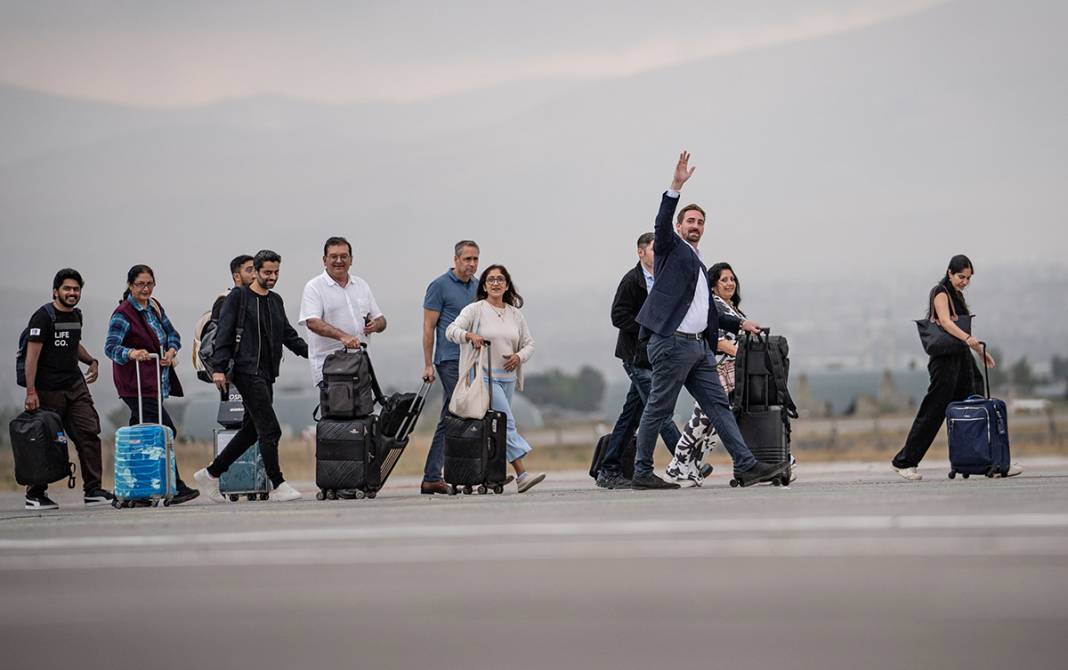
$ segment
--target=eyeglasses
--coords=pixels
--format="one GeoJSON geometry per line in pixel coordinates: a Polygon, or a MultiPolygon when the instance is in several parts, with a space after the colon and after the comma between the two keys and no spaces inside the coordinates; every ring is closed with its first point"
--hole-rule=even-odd
{"type": "Polygon", "coordinates": [[[504,277],[494,276],[496,277],[490,277],[486,279],[486,284],[506,284],[507,282],[504,277]]]}
{"type": "Polygon", "coordinates": [[[132,284],[132,286],[138,289],[142,289],[154,287],[155,283],[154,281],[144,282],[139,281],[132,284]]]}
{"type": "Polygon", "coordinates": [[[343,254],[341,255],[330,255],[327,257],[329,261],[334,262],[342,262],[350,260],[351,256],[348,254],[343,254]]]}

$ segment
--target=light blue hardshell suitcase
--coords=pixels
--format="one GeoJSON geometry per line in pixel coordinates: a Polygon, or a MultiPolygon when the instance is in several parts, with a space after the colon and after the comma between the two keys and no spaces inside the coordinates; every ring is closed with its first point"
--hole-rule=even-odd
{"type": "MultiPolygon", "coordinates": [[[[174,495],[177,476],[173,446],[174,436],[171,430],[162,424],[143,424],[143,411],[139,367],[139,362],[135,361],[137,368],[139,418],[142,422],[138,425],[118,428],[115,440],[114,494],[118,503],[133,500],[150,500],[158,504],[161,500],[166,507],[174,495]]],[[[157,389],[161,388],[161,372],[159,354],[152,354],[157,373],[157,389]]],[[[158,417],[162,418],[162,396],[158,393],[158,417]]]]}
{"type": "MultiPolygon", "coordinates": [[[[268,480],[258,443],[254,443],[221,476],[219,484],[220,492],[236,502],[243,495],[249,500],[267,500],[269,491],[268,480]]],[[[223,450],[239,430],[215,430],[215,452],[216,456],[223,450]]]]}

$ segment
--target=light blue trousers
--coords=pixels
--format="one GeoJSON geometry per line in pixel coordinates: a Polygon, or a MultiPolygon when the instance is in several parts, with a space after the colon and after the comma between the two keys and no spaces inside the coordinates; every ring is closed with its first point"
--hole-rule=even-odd
{"type": "Polygon", "coordinates": [[[516,383],[514,380],[500,380],[493,378],[491,386],[492,393],[491,402],[492,409],[504,413],[507,418],[507,444],[506,453],[508,462],[511,463],[527,454],[533,449],[517,431],[515,422],[511,407],[511,403],[516,383]]]}

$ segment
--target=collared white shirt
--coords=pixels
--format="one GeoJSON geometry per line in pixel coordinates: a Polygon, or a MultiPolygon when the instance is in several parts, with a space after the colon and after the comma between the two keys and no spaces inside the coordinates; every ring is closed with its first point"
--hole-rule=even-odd
{"type": "MultiPolygon", "coordinates": [[[[703,332],[707,329],[709,304],[710,297],[707,274],[704,269],[704,262],[700,251],[691,245],[676,232],[680,240],[695,253],[702,266],[693,297],[688,310],[678,328],[679,332],[694,334],[703,332]]],[[[669,188],[666,192],[667,197],[679,199],[679,192],[669,188]]]]}
{"type": "MultiPolygon", "coordinates": [[[[308,319],[317,318],[346,333],[365,341],[364,323],[366,318],[375,319],[383,315],[366,281],[350,274],[348,284],[343,287],[325,271],[308,281],[303,292],[300,314],[298,323],[306,328],[308,319]]],[[[308,329],[309,360],[311,365],[314,383],[318,384],[322,378],[322,368],[326,357],[332,352],[344,348],[339,340],[322,336],[308,329]]]]}
{"type": "Polygon", "coordinates": [[[708,323],[708,314],[710,297],[707,274],[704,269],[704,263],[700,251],[696,249],[684,239],[679,236],[680,241],[693,251],[702,266],[697,280],[694,294],[688,310],[678,328],[679,332],[695,334],[706,330],[708,323]]]}
{"type": "Polygon", "coordinates": [[[645,281],[647,292],[651,293],[654,283],[654,275],[646,269],[644,265],[640,265],[645,279],[645,281]]]}

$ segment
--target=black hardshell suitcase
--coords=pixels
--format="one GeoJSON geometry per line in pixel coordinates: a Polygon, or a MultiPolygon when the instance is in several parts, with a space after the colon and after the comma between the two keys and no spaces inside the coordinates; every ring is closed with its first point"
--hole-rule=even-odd
{"type": "MultiPolygon", "coordinates": [[[[628,479],[633,479],[634,461],[635,460],[637,435],[635,433],[627,442],[624,446],[620,458],[621,474],[628,479]]],[[[596,479],[604,457],[604,453],[608,446],[611,435],[610,433],[601,436],[596,444],[589,474],[592,478],[596,479]]]]}
{"type": "Polygon", "coordinates": [[[316,484],[319,490],[316,496],[318,500],[335,499],[339,497],[374,498],[379,488],[378,460],[374,457],[377,417],[373,416],[350,420],[321,419],[316,426],[316,484]]]}
{"type": "Polygon", "coordinates": [[[483,419],[469,419],[447,414],[445,421],[444,481],[450,485],[450,495],[455,495],[461,488],[465,494],[471,493],[473,487],[477,487],[478,493],[483,494],[490,490],[498,494],[502,493],[507,477],[506,443],[507,437],[507,417],[504,413],[490,409],[483,419]]]}
{"type": "MultiPolygon", "coordinates": [[[[737,415],[736,420],[743,439],[757,460],[769,463],[789,462],[791,458],[790,445],[790,434],[791,430],[788,410],[782,406],[772,405],[773,406],[743,410],[737,415]]],[[[790,482],[790,472],[788,471],[778,480],[773,481],[773,484],[787,486],[790,482]]],[[[739,483],[732,478],[731,485],[736,487],[739,483]]]]}
{"type": "Polygon", "coordinates": [[[15,477],[17,484],[31,486],[49,484],[67,478],[68,488],[75,488],[75,465],[69,460],[67,440],[60,415],[49,410],[39,409],[32,412],[22,412],[9,423],[10,438],[13,451],[15,477]]]}

